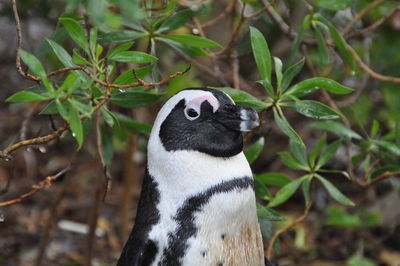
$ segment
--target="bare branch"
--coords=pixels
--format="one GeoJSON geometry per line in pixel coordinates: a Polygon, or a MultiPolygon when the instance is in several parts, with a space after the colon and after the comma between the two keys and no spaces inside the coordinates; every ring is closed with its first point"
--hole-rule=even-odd
{"type": "Polygon", "coordinates": [[[0,207],[8,206],[13,204],[18,203],[31,196],[35,194],[41,190],[47,188],[52,185],[52,182],[62,175],[69,171],[71,169],[71,165],[70,165],[65,168],[56,174],[51,176],[46,177],[46,178],[37,184],[32,186],[32,190],[22,195],[15,199],[3,202],[0,202],[0,207]]]}

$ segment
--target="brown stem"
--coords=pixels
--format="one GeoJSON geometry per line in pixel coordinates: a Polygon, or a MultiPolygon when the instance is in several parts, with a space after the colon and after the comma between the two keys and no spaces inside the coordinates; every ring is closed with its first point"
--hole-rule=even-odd
{"type": "Polygon", "coordinates": [[[71,166],[68,166],[56,174],[51,176],[46,177],[46,178],[37,184],[32,186],[32,190],[12,200],[1,202],[0,203],[0,207],[11,205],[16,203],[21,202],[25,199],[35,194],[41,190],[46,188],[52,185],[52,182],[65,173],[70,170],[71,166]]]}
{"type": "MultiPolygon", "coordinates": [[[[99,214],[99,210],[101,205],[101,200],[103,192],[104,184],[104,179],[102,178],[103,172],[103,168],[101,164],[98,164],[98,173],[99,174],[95,175],[96,179],[96,184],[95,191],[91,208],[91,212],[89,218],[89,231],[86,240],[85,257],[85,261],[84,266],[92,266],[93,249],[94,247],[95,233],[97,226],[97,222],[99,214]]],[[[100,123],[100,115],[96,113],[95,120],[96,143],[101,142],[100,123]]],[[[101,161],[101,155],[98,149],[96,162],[101,161]]]]}
{"type": "Polygon", "coordinates": [[[305,208],[304,212],[303,213],[300,217],[297,218],[289,224],[275,232],[269,242],[267,252],[267,256],[270,260],[272,257],[273,246],[277,238],[282,234],[286,232],[292,228],[296,225],[302,222],[308,215],[310,209],[312,205],[312,202],[310,202],[305,208]]]}
{"type": "Polygon", "coordinates": [[[381,4],[387,0],[375,0],[375,1],[371,3],[365,7],[358,13],[356,15],[345,27],[342,32],[343,37],[344,36],[348,34],[355,23],[359,20],[367,13],[373,8],[381,4]]]}
{"type": "Polygon", "coordinates": [[[40,78],[30,74],[26,72],[22,69],[21,63],[21,59],[19,55],[19,49],[22,49],[22,33],[20,20],[18,12],[16,0],[12,0],[12,7],[16,25],[17,37],[17,42],[16,63],[16,67],[19,74],[23,77],[27,79],[35,81],[39,81],[41,79],[40,78]]]}
{"type": "Polygon", "coordinates": [[[377,177],[366,183],[364,183],[358,182],[358,183],[361,187],[366,188],[371,186],[381,181],[394,176],[400,175],[400,171],[395,171],[393,172],[386,172],[382,174],[377,177]]]}
{"type": "Polygon", "coordinates": [[[60,191],[56,197],[56,198],[49,211],[50,213],[44,225],[42,234],[41,235],[39,244],[37,258],[36,256],[35,262],[35,266],[41,266],[44,258],[47,245],[50,237],[50,233],[52,229],[53,225],[54,222],[57,216],[57,209],[59,205],[64,197],[66,193],[66,187],[67,181],[62,187],[61,191],[60,191]]]}

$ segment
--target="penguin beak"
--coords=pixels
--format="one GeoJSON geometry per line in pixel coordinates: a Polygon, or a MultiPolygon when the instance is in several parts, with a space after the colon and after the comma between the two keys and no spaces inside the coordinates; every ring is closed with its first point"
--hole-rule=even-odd
{"type": "Polygon", "coordinates": [[[217,122],[221,123],[226,127],[235,131],[248,132],[252,130],[260,125],[258,113],[254,110],[248,107],[244,107],[233,105],[226,105],[218,109],[216,113],[216,118],[217,122]]]}

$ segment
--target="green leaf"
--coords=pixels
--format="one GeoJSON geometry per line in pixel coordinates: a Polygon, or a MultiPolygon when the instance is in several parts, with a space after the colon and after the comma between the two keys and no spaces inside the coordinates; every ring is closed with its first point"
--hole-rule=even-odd
{"type": "Polygon", "coordinates": [[[181,53],[191,57],[200,56],[209,56],[209,54],[201,48],[186,45],[166,38],[158,37],[155,39],[165,43],[174,49],[181,53]]]}
{"type": "Polygon", "coordinates": [[[134,133],[140,133],[148,135],[150,135],[152,127],[150,125],[133,120],[130,118],[124,115],[119,113],[115,113],[115,115],[117,118],[122,127],[123,127],[133,132],[134,133]]]}
{"type": "Polygon", "coordinates": [[[381,148],[390,152],[394,154],[395,155],[400,156],[400,147],[394,143],[388,141],[380,140],[373,140],[373,143],[380,147],[381,148]]]}
{"type": "Polygon", "coordinates": [[[282,61],[277,57],[273,57],[274,61],[275,68],[275,72],[277,81],[277,88],[278,94],[281,90],[282,76],[282,61]]]}
{"type": "Polygon", "coordinates": [[[121,52],[128,50],[134,43],[135,42],[127,42],[123,44],[116,47],[112,49],[111,50],[108,54],[108,56],[109,58],[121,52]]]}
{"type": "Polygon", "coordinates": [[[257,180],[254,180],[254,189],[256,196],[262,199],[267,200],[271,200],[272,196],[271,194],[263,183],[257,180]]]}
{"type": "Polygon", "coordinates": [[[77,100],[74,98],[69,98],[68,100],[70,104],[74,105],[77,110],[81,113],[87,115],[89,118],[93,112],[93,107],[89,104],[87,104],[78,100],[77,100]]]}
{"type": "Polygon", "coordinates": [[[260,174],[255,176],[254,179],[258,180],[264,184],[267,185],[275,186],[279,186],[281,187],[292,181],[292,179],[285,175],[281,173],[276,173],[270,172],[272,173],[266,173],[260,174]]]}
{"type": "Polygon", "coordinates": [[[374,261],[363,256],[359,254],[356,254],[352,256],[346,261],[346,266],[361,266],[359,265],[368,266],[377,266],[378,264],[374,262],[374,261]]]}
{"type": "Polygon", "coordinates": [[[337,201],[342,204],[346,205],[355,206],[355,204],[349,199],[329,181],[321,176],[320,175],[316,175],[316,176],[322,183],[327,190],[330,195],[337,201]]]}
{"type": "Polygon", "coordinates": [[[301,60],[296,63],[292,65],[285,71],[283,75],[281,89],[282,93],[286,91],[286,90],[289,86],[295,76],[300,72],[303,67],[305,62],[305,58],[303,57],[301,60]]]}
{"type": "Polygon", "coordinates": [[[301,114],[305,115],[304,116],[316,119],[337,119],[341,117],[343,117],[343,115],[342,115],[331,108],[320,102],[312,100],[302,100],[300,101],[299,101],[289,105],[289,107],[291,107],[301,114]]]}
{"type": "Polygon", "coordinates": [[[58,99],[56,99],[56,105],[58,112],[65,121],[68,121],[69,117],[69,112],[70,106],[68,102],[62,102],[58,99]]]}
{"type": "Polygon", "coordinates": [[[258,203],[256,203],[257,211],[257,215],[259,219],[264,219],[268,221],[284,221],[285,219],[283,216],[276,211],[270,208],[264,206],[258,203]]]}
{"type": "Polygon", "coordinates": [[[65,49],[57,43],[49,39],[46,39],[49,44],[57,57],[60,61],[65,67],[70,67],[74,66],[73,62],[71,57],[65,49]]]}
{"type": "Polygon", "coordinates": [[[231,96],[237,105],[250,107],[254,109],[258,112],[271,106],[271,104],[266,103],[260,100],[246,92],[234,89],[232,88],[224,87],[222,88],[214,88],[224,92],[231,96]]]}
{"type": "Polygon", "coordinates": [[[291,152],[298,162],[302,163],[301,164],[306,166],[307,164],[307,159],[305,146],[293,141],[290,141],[290,148],[291,152]]]}
{"type": "Polygon", "coordinates": [[[279,152],[280,157],[284,165],[292,169],[298,170],[302,170],[306,171],[308,170],[308,166],[306,165],[304,165],[296,160],[290,153],[286,152],[279,152]]]}
{"type": "Polygon", "coordinates": [[[33,92],[27,91],[21,91],[12,95],[6,99],[6,102],[10,102],[15,103],[20,102],[18,103],[27,102],[34,102],[48,100],[49,98],[33,92]]]}
{"type": "Polygon", "coordinates": [[[285,116],[280,116],[280,115],[276,109],[275,107],[274,110],[274,119],[277,124],[277,125],[283,132],[285,134],[292,140],[304,146],[304,144],[301,138],[298,134],[290,125],[285,116]]]}
{"type": "Polygon", "coordinates": [[[295,38],[291,47],[289,62],[289,64],[292,64],[298,54],[298,51],[301,44],[302,40],[304,36],[305,31],[310,27],[310,15],[308,15],[304,17],[301,24],[300,25],[298,32],[295,38]]]}
{"type": "Polygon", "coordinates": [[[303,193],[305,199],[305,203],[306,205],[310,204],[311,199],[310,194],[310,185],[313,178],[313,175],[308,175],[308,176],[304,181],[302,185],[303,193]]]}
{"type": "Polygon", "coordinates": [[[376,120],[374,120],[372,125],[370,133],[370,137],[373,138],[375,137],[379,130],[379,128],[380,126],[378,121],[376,120]]]}
{"type": "Polygon", "coordinates": [[[317,158],[320,153],[326,142],[327,137],[325,133],[320,139],[311,152],[309,157],[310,165],[313,166],[314,166],[316,158],[317,158]]]}
{"type": "MultiPolygon", "coordinates": [[[[129,84],[137,82],[137,80],[134,74],[132,69],[131,69],[124,72],[119,76],[115,79],[113,83],[116,84],[122,85],[129,84]]],[[[146,66],[144,67],[135,69],[136,76],[142,79],[149,73],[152,67],[153,66],[146,66]]]]}
{"type": "Polygon", "coordinates": [[[90,29],[90,33],[89,42],[90,51],[93,53],[95,53],[97,44],[97,34],[98,36],[97,28],[94,27],[90,29]]]}
{"type": "Polygon", "coordinates": [[[316,0],[315,3],[319,7],[334,11],[343,10],[349,7],[350,7],[353,2],[353,0],[334,0],[336,1],[328,0],[316,0]]]}
{"type": "Polygon", "coordinates": [[[314,28],[316,37],[318,50],[319,54],[319,58],[322,64],[325,65],[329,63],[329,53],[321,27],[319,24],[316,24],[314,28]]]}
{"type": "Polygon", "coordinates": [[[332,121],[322,121],[320,122],[315,122],[310,124],[310,127],[313,128],[320,129],[332,132],[340,136],[357,139],[362,139],[362,137],[358,134],[352,130],[346,127],[342,124],[338,122],[332,121]]]}
{"type": "Polygon", "coordinates": [[[244,152],[246,153],[244,153],[250,165],[252,163],[258,158],[262,151],[264,147],[264,139],[265,138],[261,137],[244,152]]]}
{"type": "Polygon", "coordinates": [[[59,88],[58,90],[61,91],[65,91],[69,93],[70,94],[76,89],[80,86],[80,79],[79,81],[78,76],[75,72],[71,72],[65,79],[62,84],[59,88]]]}
{"type": "Polygon", "coordinates": [[[113,116],[111,111],[109,111],[106,107],[102,106],[100,110],[101,110],[103,117],[104,121],[111,127],[113,127],[115,122],[115,120],[113,116]]]}
{"type": "Polygon", "coordinates": [[[266,80],[260,80],[256,82],[260,84],[265,88],[265,89],[269,96],[274,97],[275,95],[274,90],[270,82],[266,80]]]}
{"type": "Polygon", "coordinates": [[[347,94],[353,91],[353,89],[344,86],[331,79],[319,77],[315,77],[317,78],[313,78],[302,81],[291,87],[288,90],[285,94],[295,95],[293,96],[301,97],[311,93],[319,89],[325,89],[325,90],[335,94],[347,94]]]}
{"type": "Polygon", "coordinates": [[[166,38],[186,45],[201,48],[222,48],[222,46],[214,41],[204,38],[197,36],[186,34],[172,35],[174,34],[167,34],[169,35],[164,35],[164,38],[166,38]]]}
{"type": "Polygon", "coordinates": [[[347,45],[343,37],[336,29],[330,21],[321,16],[318,18],[327,26],[332,39],[340,53],[353,71],[355,68],[355,62],[352,56],[346,47],[347,45]]]}
{"type": "Polygon", "coordinates": [[[67,17],[61,17],[60,19],[59,17],[59,22],[63,25],[68,32],[70,36],[74,41],[77,44],[87,53],[89,54],[89,51],[87,42],[85,32],[81,25],[75,20],[71,18],[67,17]]]}
{"type": "Polygon", "coordinates": [[[82,65],[90,65],[90,64],[84,57],[80,55],[79,51],[75,48],[73,50],[72,62],[75,64],[82,65]]]}
{"type": "Polygon", "coordinates": [[[260,75],[262,79],[271,82],[271,57],[267,42],[266,41],[262,33],[257,29],[253,27],[250,27],[250,32],[251,44],[253,52],[253,55],[255,59],[260,75]]]}
{"type": "Polygon", "coordinates": [[[68,122],[70,126],[70,128],[72,132],[72,136],[77,140],[78,144],[78,148],[79,150],[82,146],[84,137],[82,123],[79,113],[75,106],[72,104],[71,103],[68,117],[68,122]]]}
{"type": "Polygon", "coordinates": [[[166,20],[165,20],[161,26],[156,32],[158,33],[170,31],[177,29],[186,24],[190,19],[193,16],[194,12],[190,9],[186,9],[176,13],[166,20]]]}
{"type": "Polygon", "coordinates": [[[110,60],[121,62],[134,63],[139,64],[150,63],[155,61],[159,59],[156,57],[143,52],[133,51],[123,51],[108,57],[109,61],[110,60]]]}
{"type": "Polygon", "coordinates": [[[43,115],[53,115],[58,114],[58,110],[57,108],[56,101],[54,100],[52,101],[38,114],[43,115]]]}
{"type": "Polygon", "coordinates": [[[340,139],[336,141],[328,145],[328,146],[322,153],[318,161],[317,166],[319,168],[326,164],[336,153],[342,141],[341,139],[340,139]]]}
{"type": "Polygon", "coordinates": [[[122,93],[118,93],[112,94],[110,101],[117,105],[127,108],[132,108],[145,107],[154,103],[160,98],[160,96],[152,93],[144,92],[120,92],[122,93]]]}
{"type": "Polygon", "coordinates": [[[32,73],[40,78],[43,84],[48,90],[49,91],[53,91],[53,88],[46,75],[46,74],[45,70],[43,66],[36,56],[25,51],[19,48],[18,52],[21,58],[24,62],[29,68],[32,72],[32,73]]]}
{"type": "Polygon", "coordinates": [[[107,42],[111,43],[125,41],[132,41],[145,36],[145,33],[141,32],[132,31],[126,30],[120,30],[118,31],[114,31],[103,34],[99,36],[98,40],[101,42],[107,42]]]}
{"type": "Polygon", "coordinates": [[[300,185],[308,176],[309,175],[307,175],[300,178],[293,180],[289,183],[282,187],[276,194],[272,201],[269,202],[268,207],[274,207],[279,205],[287,201],[295,192],[300,185]]]}

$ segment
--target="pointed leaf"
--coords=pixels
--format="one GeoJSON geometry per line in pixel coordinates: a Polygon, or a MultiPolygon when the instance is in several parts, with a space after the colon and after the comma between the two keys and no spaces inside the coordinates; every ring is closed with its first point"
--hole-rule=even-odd
{"type": "Polygon", "coordinates": [[[305,200],[305,204],[307,205],[309,204],[311,200],[310,193],[310,185],[313,178],[313,176],[312,175],[308,175],[308,176],[304,181],[302,185],[303,193],[305,200]]]}
{"type": "Polygon", "coordinates": [[[45,70],[42,64],[37,57],[19,48],[18,52],[20,56],[23,61],[28,67],[32,72],[32,73],[40,78],[43,84],[49,91],[53,91],[53,88],[46,75],[46,74],[45,70]]]}
{"type": "Polygon", "coordinates": [[[313,78],[302,81],[291,87],[288,90],[285,94],[290,94],[299,97],[301,97],[311,93],[319,89],[324,89],[329,92],[336,94],[347,94],[353,91],[353,89],[344,86],[331,79],[319,77],[315,77],[317,78],[313,78]]]}
{"type": "Polygon", "coordinates": [[[165,20],[161,26],[156,32],[158,33],[170,31],[177,29],[186,24],[193,15],[195,13],[190,9],[186,9],[176,13],[166,20],[165,20]]]}
{"type": "Polygon", "coordinates": [[[75,47],[73,50],[72,62],[75,64],[86,65],[90,65],[90,64],[82,55],[81,56],[79,52],[75,47]]]}
{"type": "Polygon", "coordinates": [[[285,175],[281,173],[276,173],[270,172],[272,173],[266,173],[260,174],[255,176],[254,179],[258,180],[264,184],[267,185],[275,186],[279,186],[281,187],[292,181],[292,179],[285,175]]]}
{"type": "Polygon", "coordinates": [[[264,147],[264,139],[265,138],[261,137],[245,151],[245,155],[250,165],[252,163],[258,158],[262,151],[264,147]]]}
{"type": "Polygon", "coordinates": [[[185,34],[169,34],[164,36],[164,38],[166,38],[186,45],[194,47],[203,48],[222,48],[222,46],[214,41],[208,39],[193,35],[185,34]]]}
{"type": "Polygon", "coordinates": [[[152,93],[144,92],[120,92],[122,93],[118,93],[112,94],[110,101],[117,105],[127,108],[132,108],[145,107],[154,103],[160,98],[160,96],[152,93]]]}
{"type": "Polygon", "coordinates": [[[313,128],[320,129],[332,132],[340,136],[344,136],[349,138],[362,139],[362,137],[358,134],[352,130],[346,127],[342,124],[338,122],[332,121],[325,121],[321,122],[315,122],[310,124],[310,127],[313,128]]]}
{"type": "Polygon", "coordinates": [[[304,116],[316,119],[338,119],[344,116],[331,108],[324,104],[320,102],[312,100],[301,100],[287,106],[294,108],[299,113],[304,115],[304,116]]]}
{"type": "Polygon", "coordinates": [[[292,128],[287,120],[284,115],[281,117],[278,113],[278,112],[274,107],[274,119],[278,126],[283,132],[285,134],[292,140],[304,146],[304,144],[301,138],[296,131],[292,128]]]}
{"type": "Polygon", "coordinates": [[[6,102],[10,102],[15,103],[20,102],[18,103],[27,102],[34,102],[48,100],[49,98],[33,92],[27,91],[21,91],[12,95],[6,99],[6,102]]]}
{"type": "Polygon", "coordinates": [[[79,113],[75,106],[72,104],[71,103],[68,117],[68,122],[70,126],[72,132],[72,136],[77,140],[78,144],[78,149],[80,149],[83,143],[83,138],[84,136],[83,131],[82,122],[80,118],[79,113]]]}
{"type": "Polygon", "coordinates": [[[89,54],[89,51],[87,42],[85,32],[81,25],[77,21],[72,18],[68,17],[61,17],[60,19],[59,17],[59,22],[63,25],[69,34],[70,36],[75,42],[77,44],[87,53],[89,54]]]}
{"type": "Polygon", "coordinates": [[[303,165],[294,158],[290,153],[286,152],[279,152],[279,154],[284,165],[292,169],[299,170],[303,170],[307,171],[308,170],[308,166],[307,165],[303,165]]]}
{"type": "Polygon", "coordinates": [[[303,67],[305,62],[305,58],[303,57],[301,60],[296,63],[292,65],[285,71],[283,75],[281,89],[282,93],[286,91],[286,90],[289,86],[295,76],[300,72],[303,67]]]}
{"type": "Polygon", "coordinates": [[[326,164],[329,160],[333,158],[333,157],[336,153],[342,141],[341,139],[340,139],[336,141],[328,145],[328,146],[322,153],[318,161],[317,166],[318,168],[321,167],[326,164]]]}
{"type": "Polygon", "coordinates": [[[70,67],[74,66],[73,62],[71,57],[65,49],[57,43],[49,39],[46,39],[49,44],[53,50],[55,54],[62,64],[66,67],[70,67]]]}
{"type": "Polygon", "coordinates": [[[337,201],[342,204],[346,205],[355,206],[355,204],[349,199],[329,181],[321,176],[320,175],[316,175],[316,176],[321,182],[327,190],[330,195],[337,201]]]}
{"type": "Polygon", "coordinates": [[[112,57],[117,54],[124,51],[128,50],[133,44],[135,42],[127,42],[123,44],[116,47],[112,49],[111,50],[108,54],[108,58],[112,57]]]}
{"type": "Polygon", "coordinates": [[[277,81],[277,88],[278,94],[281,90],[282,76],[282,61],[277,57],[273,57],[274,61],[275,68],[275,72],[277,81]]]}
{"type": "Polygon", "coordinates": [[[260,100],[246,92],[238,90],[231,88],[226,87],[222,88],[214,88],[224,92],[231,96],[237,105],[243,106],[247,106],[253,108],[257,111],[260,111],[269,107],[270,107],[271,104],[266,103],[260,100]]]}
{"type": "Polygon", "coordinates": [[[279,205],[287,201],[295,192],[300,185],[308,176],[304,176],[302,177],[294,180],[287,184],[279,190],[275,196],[272,201],[269,202],[268,207],[274,207],[279,205]]]}
{"type": "Polygon", "coordinates": [[[143,52],[133,51],[123,51],[108,57],[109,61],[110,60],[121,62],[134,63],[139,64],[150,63],[155,61],[159,59],[156,57],[143,52]]]}
{"type": "Polygon", "coordinates": [[[291,152],[294,156],[298,162],[299,162],[303,165],[307,165],[307,158],[305,146],[293,141],[290,141],[290,148],[291,152]]]}
{"type": "Polygon", "coordinates": [[[326,134],[324,134],[315,146],[311,152],[309,157],[310,165],[313,166],[314,166],[316,158],[317,158],[320,153],[326,142],[326,138],[327,138],[326,134]]]}
{"type": "Polygon", "coordinates": [[[323,33],[323,32],[320,25],[318,24],[316,24],[314,28],[317,42],[317,44],[319,55],[320,62],[324,65],[328,64],[329,62],[329,53],[323,33]]]}
{"type": "Polygon", "coordinates": [[[286,219],[280,214],[276,211],[272,209],[261,205],[262,204],[256,203],[257,211],[257,215],[259,219],[264,219],[268,221],[282,221],[286,219]]]}
{"type": "Polygon", "coordinates": [[[262,33],[257,29],[253,27],[250,27],[250,32],[251,44],[253,52],[253,55],[255,59],[260,75],[262,79],[271,82],[271,57],[267,42],[266,41],[262,33]]]}

